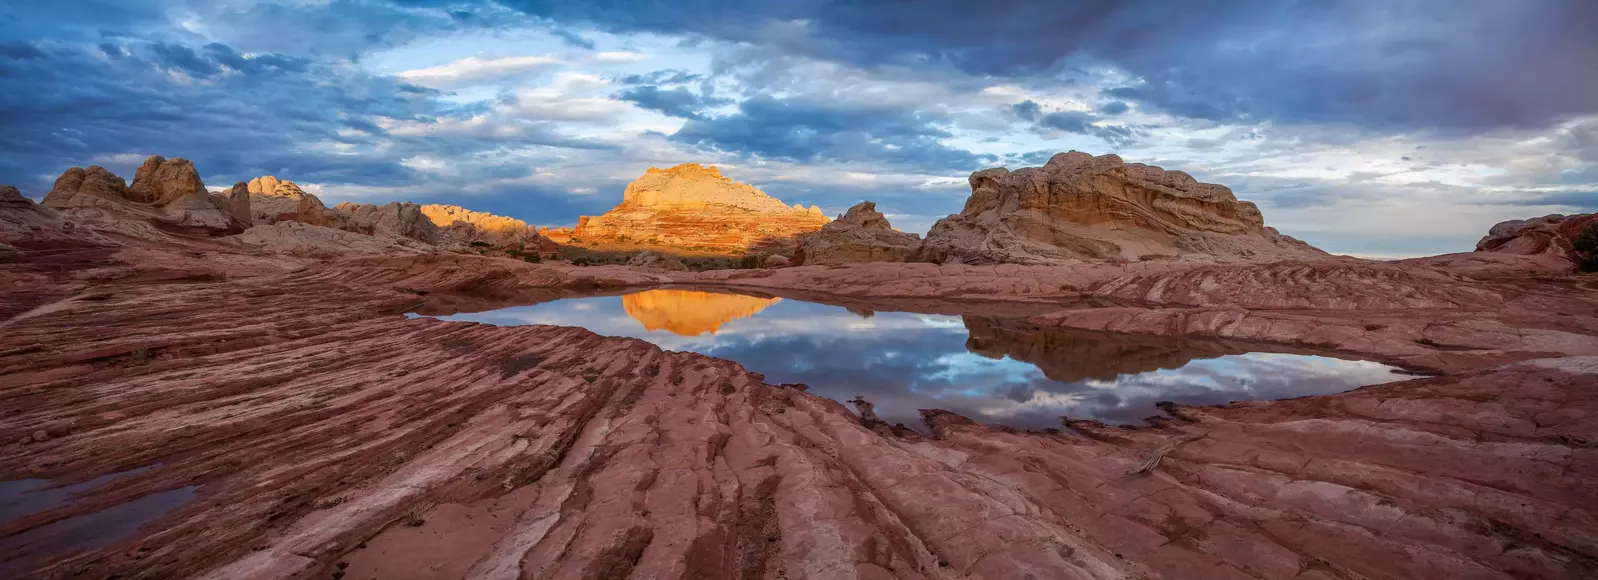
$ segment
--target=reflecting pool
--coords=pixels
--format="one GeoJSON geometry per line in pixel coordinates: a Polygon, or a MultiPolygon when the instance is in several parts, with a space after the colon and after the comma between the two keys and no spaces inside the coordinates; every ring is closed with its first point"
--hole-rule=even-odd
{"type": "Polygon", "coordinates": [[[1209,404],[1324,394],[1406,378],[1385,364],[1296,354],[1256,352],[1235,344],[1037,328],[1010,317],[872,311],[790,299],[677,289],[654,289],[618,296],[583,297],[469,313],[444,315],[439,318],[502,325],[545,324],[584,327],[600,334],[645,339],[669,350],[690,351],[735,361],[777,383],[809,384],[809,392],[843,401],[860,395],[876,404],[876,413],[885,421],[920,427],[918,409],[939,407],[985,422],[1027,428],[1060,427],[1060,416],[1136,425],[1142,418],[1162,413],[1153,404],[1158,401],[1209,404]]]}

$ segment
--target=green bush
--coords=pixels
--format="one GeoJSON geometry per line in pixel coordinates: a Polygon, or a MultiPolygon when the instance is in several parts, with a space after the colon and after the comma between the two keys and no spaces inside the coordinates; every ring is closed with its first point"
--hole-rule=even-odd
{"type": "Polygon", "coordinates": [[[526,252],[522,250],[507,250],[508,255],[521,259],[524,261],[532,263],[540,263],[542,260],[541,255],[536,251],[530,252],[526,252]]]}

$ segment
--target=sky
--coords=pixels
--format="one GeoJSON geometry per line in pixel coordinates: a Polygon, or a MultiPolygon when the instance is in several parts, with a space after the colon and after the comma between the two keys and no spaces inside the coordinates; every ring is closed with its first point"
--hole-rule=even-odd
{"type": "Polygon", "coordinates": [[[558,227],[615,206],[625,185],[649,167],[706,162],[791,204],[818,205],[830,215],[869,199],[901,230],[920,233],[964,204],[974,170],[1041,165],[1052,154],[1076,149],[1184,171],[1259,204],[1269,225],[1338,254],[1401,256],[1466,251],[1498,220],[1598,210],[1598,4],[1588,0],[1346,0],[1074,1],[658,0],[58,0],[0,4],[0,180],[40,199],[64,168],[99,164],[127,178],[148,154],[192,159],[213,189],[264,174],[294,180],[326,201],[449,203],[558,227]]]}

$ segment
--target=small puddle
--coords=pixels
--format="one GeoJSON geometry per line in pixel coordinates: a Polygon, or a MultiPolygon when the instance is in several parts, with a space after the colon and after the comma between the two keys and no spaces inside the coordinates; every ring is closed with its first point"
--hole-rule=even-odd
{"type": "MultiPolygon", "coordinates": [[[[502,325],[545,324],[583,327],[600,334],[645,339],[669,350],[690,351],[735,361],[775,383],[804,383],[813,393],[843,402],[859,395],[874,403],[882,420],[921,428],[918,409],[942,408],[988,423],[1025,428],[1060,427],[1060,416],[1127,425],[1141,424],[1144,417],[1163,414],[1153,405],[1160,400],[1199,405],[1287,398],[1341,392],[1362,386],[1406,379],[1396,367],[1367,361],[1263,351],[1260,346],[1032,327],[1013,313],[992,316],[993,308],[969,308],[986,314],[924,314],[916,312],[873,311],[784,298],[674,289],[654,289],[620,295],[561,299],[537,304],[438,316],[442,319],[502,325]]],[[[941,312],[964,312],[958,303],[927,308],[924,300],[917,308],[941,312]]],[[[1026,307],[1042,313],[1048,306],[1026,307]]]]}
{"type": "MultiPolygon", "coordinates": [[[[43,562],[71,552],[98,549],[135,536],[140,527],[195,499],[197,485],[153,493],[94,512],[64,519],[0,539],[0,578],[20,577],[43,562]]],[[[151,469],[147,467],[108,475],[76,484],[57,487],[50,479],[28,479],[0,482],[0,526],[21,518],[68,505],[81,494],[104,485],[115,485],[116,480],[151,469]]]]}

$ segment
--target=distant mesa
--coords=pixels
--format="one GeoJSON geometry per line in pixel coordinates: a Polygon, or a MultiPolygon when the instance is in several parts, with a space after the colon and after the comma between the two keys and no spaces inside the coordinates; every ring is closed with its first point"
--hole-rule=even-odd
{"type": "Polygon", "coordinates": [[[728,252],[751,251],[788,254],[792,251],[798,235],[819,230],[830,220],[816,207],[790,206],[752,186],[734,181],[722,175],[716,167],[696,164],[686,164],[666,169],[651,168],[625,189],[623,202],[601,216],[582,216],[571,236],[585,244],[622,242],[643,245],[728,252]]]}
{"type": "Polygon", "coordinates": [[[762,298],[749,296],[695,291],[662,289],[634,293],[622,297],[624,310],[648,330],[665,330],[682,336],[695,336],[717,333],[723,325],[730,321],[755,315],[768,307],[781,301],[781,298],[762,298]]]}
{"type": "Polygon", "coordinates": [[[1094,156],[1076,151],[1055,155],[1045,166],[1009,170],[1002,168],[980,170],[969,177],[972,193],[961,212],[938,221],[930,230],[917,255],[918,260],[942,263],[989,264],[1009,263],[1045,265],[1087,260],[1133,262],[1151,259],[1196,256],[1232,261],[1326,256],[1324,252],[1264,225],[1261,213],[1253,203],[1238,200],[1227,187],[1199,182],[1185,173],[1142,164],[1126,163],[1117,155],[1094,156]]]}

